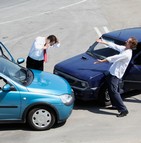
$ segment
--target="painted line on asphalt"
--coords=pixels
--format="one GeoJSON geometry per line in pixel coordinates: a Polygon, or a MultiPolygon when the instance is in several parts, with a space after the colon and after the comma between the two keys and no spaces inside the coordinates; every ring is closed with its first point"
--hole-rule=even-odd
{"type": "Polygon", "coordinates": [[[98,28],[96,27],[94,27],[94,29],[96,32],[99,38],[100,36],[101,38],[102,34],[98,28]]]}
{"type": "Polygon", "coordinates": [[[88,0],[83,0],[78,2],[62,7],[58,9],[60,10],[65,9],[79,4],[86,2],[88,0]]]}
{"type": "Polygon", "coordinates": [[[10,6],[4,7],[0,7],[0,11],[7,10],[12,8],[16,8],[16,7],[24,5],[30,2],[28,1],[24,1],[26,2],[20,2],[22,3],[12,5],[10,6]]]}
{"type": "Polygon", "coordinates": [[[4,24],[8,24],[9,23],[21,21],[27,19],[34,18],[32,17],[37,17],[42,15],[51,13],[65,9],[67,9],[67,8],[75,6],[82,3],[86,2],[88,0],[81,0],[81,1],[67,5],[59,8],[55,10],[43,12],[35,15],[26,17],[13,20],[5,21],[6,22],[1,22],[0,25],[4,24]]]}
{"type": "MultiPolygon", "coordinates": [[[[98,27],[94,27],[94,29],[96,32],[99,38],[100,37],[102,36],[102,32],[100,31],[98,27]]],[[[105,26],[103,26],[103,29],[105,33],[108,33],[109,31],[107,27],[105,26]]]]}
{"type": "Polygon", "coordinates": [[[103,26],[104,31],[107,33],[109,32],[108,28],[105,26],[103,26]]]}

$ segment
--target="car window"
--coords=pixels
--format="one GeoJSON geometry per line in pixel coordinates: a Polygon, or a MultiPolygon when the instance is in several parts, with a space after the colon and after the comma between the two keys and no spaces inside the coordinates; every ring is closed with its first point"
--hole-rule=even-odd
{"type": "Polygon", "coordinates": [[[134,59],[133,63],[136,65],[141,65],[141,53],[134,59]]]}

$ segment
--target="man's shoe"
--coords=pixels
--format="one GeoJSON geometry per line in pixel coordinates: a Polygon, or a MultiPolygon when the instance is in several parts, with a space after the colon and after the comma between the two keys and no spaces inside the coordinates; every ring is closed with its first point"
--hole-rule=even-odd
{"type": "Polygon", "coordinates": [[[123,111],[118,114],[117,117],[123,117],[127,115],[129,113],[127,109],[126,111],[123,111]]]}

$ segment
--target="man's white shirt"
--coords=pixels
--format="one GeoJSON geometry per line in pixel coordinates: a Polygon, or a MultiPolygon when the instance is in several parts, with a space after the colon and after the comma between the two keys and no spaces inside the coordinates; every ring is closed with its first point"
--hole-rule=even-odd
{"type": "Polygon", "coordinates": [[[120,52],[118,55],[111,56],[106,58],[110,63],[113,63],[110,68],[109,70],[110,74],[115,76],[120,79],[122,78],[125,72],[132,57],[132,50],[130,49],[126,49],[126,47],[124,46],[117,45],[113,43],[108,43],[110,48],[114,49],[120,52]]]}

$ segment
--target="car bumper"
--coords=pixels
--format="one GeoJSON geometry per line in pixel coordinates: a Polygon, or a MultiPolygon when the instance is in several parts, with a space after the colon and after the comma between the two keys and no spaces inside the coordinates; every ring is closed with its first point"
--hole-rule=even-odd
{"type": "Polygon", "coordinates": [[[74,105],[73,104],[69,106],[63,105],[62,105],[58,107],[57,106],[58,116],[58,123],[61,122],[66,121],[68,119],[72,112],[74,105]]]}
{"type": "Polygon", "coordinates": [[[97,100],[98,96],[98,94],[99,88],[97,87],[93,88],[89,88],[84,90],[74,89],[72,90],[74,90],[74,94],[75,98],[81,100],[86,101],[93,100],[97,100]]]}

